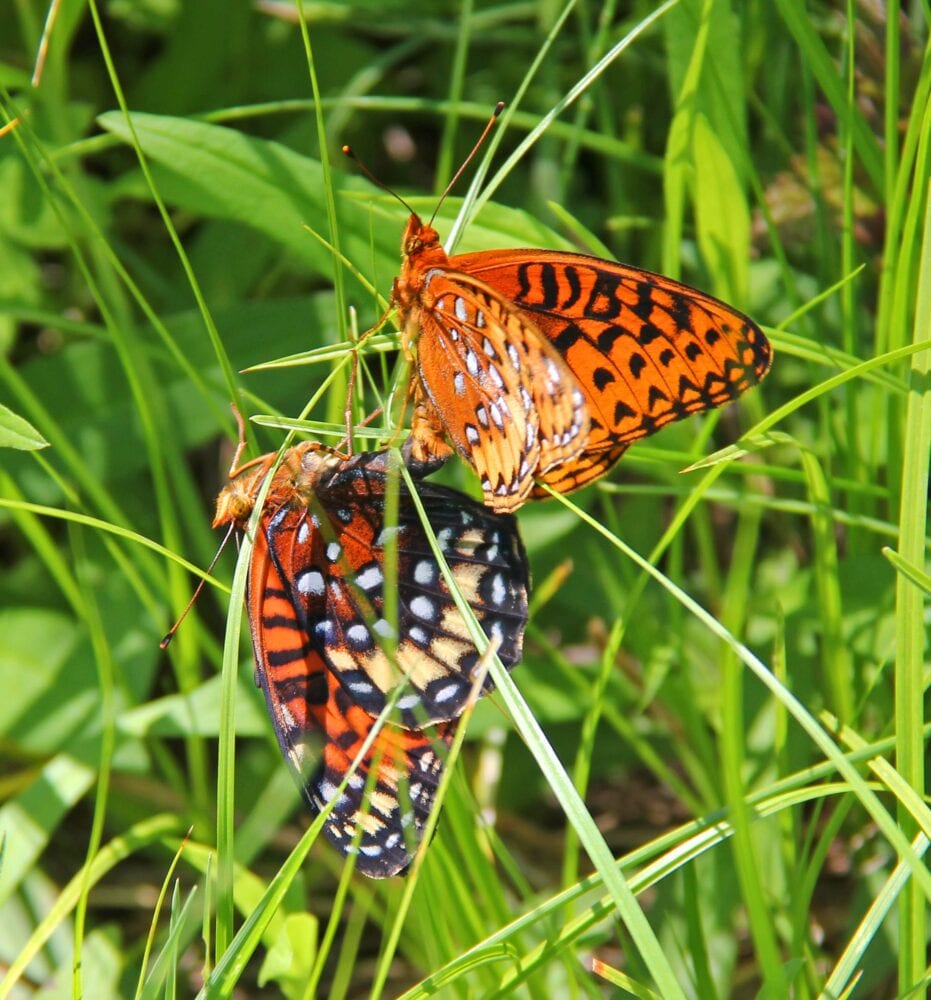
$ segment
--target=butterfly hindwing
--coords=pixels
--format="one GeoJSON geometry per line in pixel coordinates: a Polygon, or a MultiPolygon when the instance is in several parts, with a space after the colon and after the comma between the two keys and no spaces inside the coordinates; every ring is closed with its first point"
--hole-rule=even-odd
{"type": "MultiPolygon", "coordinates": [[[[463,617],[453,602],[414,505],[403,484],[397,481],[397,521],[389,524],[386,515],[390,477],[386,452],[357,456],[318,478],[312,515],[322,522],[318,532],[324,544],[309,545],[285,569],[283,577],[296,581],[311,579],[313,594],[294,588],[293,597],[313,624],[324,657],[354,701],[368,713],[378,715],[395,688],[402,687],[397,703],[401,723],[410,728],[452,719],[462,712],[473,685],[472,669],[479,658],[463,617]],[[396,623],[385,617],[385,583],[396,593],[396,623]],[[396,580],[385,581],[387,550],[393,549],[397,567],[396,580]]],[[[499,658],[509,667],[519,660],[527,611],[528,570],[514,518],[496,514],[456,492],[422,483],[417,491],[455,581],[488,637],[500,640],[499,658]]]]}
{"type": "Polygon", "coordinates": [[[289,544],[284,535],[299,533],[302,516],[299,508],[288,508],[288,516],[272,520],[257,537],[249,583],[249,605],[257,674],[283,755],[296,776],[305,799],[315,815],[336,798],[323,829],[328,839],[344,853],[357,852],[356,869],[372,878],[396,875],[408,866],[431,810],[442,768],[443,750],[451,740],[453,724],[412,733],[386,722],[380,726],[370,747],[353,771],[352,764],[377,721],[353,703],[326,665],[300,621],[303,608],[293,605],[274,559],[269,555],[269,540],[275,545],[289,544]],[[339,788],[349,774],[344,790],[339,788]]]}

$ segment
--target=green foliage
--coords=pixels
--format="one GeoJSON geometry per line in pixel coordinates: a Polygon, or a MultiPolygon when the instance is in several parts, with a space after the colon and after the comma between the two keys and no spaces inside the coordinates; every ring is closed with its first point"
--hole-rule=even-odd
{"type": "MultiPolygon", "coordinates": [[[[681,0],[667,4],[238,4],[207,0],[53,4],[41,81],[30,83],[48,9],[37,0],[0,7],[0,691],[0,998],[8,996],[530,996],[903,996],[926,987],[929,813],[925,791],[931,327],[931,50],[921,5],[848,5],[681,0]],[[674,425],[632,449],[607,480],[571,498],[527,505],[519,515],[536,585],[524,662],[477,706],[461,730],[434,838],[407,881],[367,882],[347,871],[300,806],[268,722],[240,625],[246,563],[226,557],[166,653],[157,644],[214,549],[210,502],[225,477],[235,433],[230,400],[249,416],[250,454],[278,448],[300,417],[327,443],[340,441],[351,335],[374,324],[386,309],[406,211],[339,154],[343,144],[427,216],[498,99],[508,105],[487,145],[436,218],[461,251],[512,246],[575,247],[674,275],[726,298],[768,328],[777,353],[767,382],[729,409],[674,425]]],[[[386,406],[357,443],[396,442],[403,369],[390,331],[366,341],[355,416],[386,406]]],[[[475,492],[474,478],[456,461],[442,475],[475,492]]]]}

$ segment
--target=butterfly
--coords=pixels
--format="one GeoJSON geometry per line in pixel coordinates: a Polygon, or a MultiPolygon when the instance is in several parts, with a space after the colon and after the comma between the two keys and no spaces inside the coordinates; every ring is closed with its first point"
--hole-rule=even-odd
{"type": "MultiPolygon", "coordinates": [[[[412,498],[386,452],[363,453],[344,460],[305,442],[286,451],[275,469],[276,454],[265,455],[236,474],[218,496],[214,526],[232,524],[245,531],[265,477],[272,473],[254,540],[248,583],[247,601],[258,685],[262,688],[281,750],[314,814],[336,799],[324,828],[327,839],[346,854],[358,851],[356,868],[372,878],[396,875],[408,867],[433,804],[445,754],[474,683],[471,673],[479,657],[434,556],[412,498]],[[341,793],[339,787],[389,698],[400,690],[394,713],[381,725],[369,750],[341,793]],[[394,615],[385,596],[387,588],[394,599],[394,615]],[[391,561],[397,576],[389,580],[391,561]]],[[[508,668],[519,660],[527,617],[528,567],[514,517],[497,514],[453,490],[420,482],[417,492],[453,578],[488,638],[499,641],[498,656],[508,668]]]]}
{"type": "Polygon", "coordinates": [[[766,336],[751,319],[717,299],[674,280],[641,269],[577,253],[529,249],[494,250],[447,257],[435,229],[412,212],[402,240],[403,268],[393,287],[392,300],[399,312],[404,350],[417,368],[409,453],[420,462],[450,455],[445,436],[479,474],[486,504],[499,511],[515,511],[526,499],[550,496],[540,483],[565,494],[604,476],[634,441],[678,419],[723,405],[762,380],[770,367],[772,350],[766,336]]]}

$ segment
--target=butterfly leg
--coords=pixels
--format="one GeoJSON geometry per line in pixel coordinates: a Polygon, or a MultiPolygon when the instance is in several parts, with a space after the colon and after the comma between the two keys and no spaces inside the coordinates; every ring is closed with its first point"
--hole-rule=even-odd
{"type": "Polygon", "coordinates": [[[402,453],[406,463],[424,474],[434,471],[444,464],[454,451],[446,441],[444,428],[434,407],[424,397],[418,383],[415,395],[410,434],[402,448],[402,453]]]}
{"type": "Polygon", "coordinates": [[[232,401],[231,406],[232,412],[236,421],[238,433],[238,443],[231,462],[229,470],[229,478],[232,479],[242,470],[239,465],[242,454],[246,447],[245,423],[242,415],[236,403],[232,401]]]}

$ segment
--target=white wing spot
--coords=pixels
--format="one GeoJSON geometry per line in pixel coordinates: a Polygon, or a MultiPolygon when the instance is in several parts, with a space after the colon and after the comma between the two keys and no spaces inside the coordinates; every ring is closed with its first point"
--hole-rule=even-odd
{"type": "MultiPolygon", "coordinates": [[[[371,645],[371,637],[368,630],[364,624],[358,624],[351,625],[346,634],[349,641],[355,645],[371,645]]],[[[371,684],[365,686],[371,690],[371,684]]]]}
{"type": "Polygon", "coordinates": [[[441,703],[449,700],[455,697],[458,693],[460,689],[460,685],[456,684],[448,684],[439,690],[435,695],[433,700],[437,703],[441,703]]]}
{"type": "Polygon", "coordinates": [[[488,371],[491,379],[499,389],[504,388],[504,381],[496,365],[489,365],[488,371]]]}
{"type": "Polygon", "coordinates": [[[306,544],[310,535],[310,527],[306,520],[303,519],[298,530],[297,537],[298,543],[302,545],[306,544]]]}
{"type": "Polygon", "coordinates": [[[324,578],[320,571],[315,568],[304,571],[297,579],[297,588],[300,593],[309,596],[319,596],[323,594],[325,589],[324,578]]]}
{"type": "Polygon", "coordinates": [[[463,396],[465,392],[465,379],[463,374],[461,371],[457,371],[454,375],[453,381],[454,383],[454,389],[457,395],[463,396]]]}
{"type": "Polygon", "coordinates": [[[408,630],[408,636],[410,640],[419,645],[426,646],[429,644],[429,637],[426,631],[421,627],[415,625],[408,630]]]}
{"type": "Polygon", "coordinates": [[[383,581],[383,574],[377,565],[370,565],[356,576],[356,584],[362,589],[368,592],[380,586],[383,581]]]}
{"type": "Polygon", "coordinates": [[[442,551],[448,550],[454,534],[454,529],[447,527],[440,531],[437,535],[437,539],[439,546],[442,551]]]}
{"type": "Polygon", "coordinates": [[[475,445],[479,443],[480,437],[478,430],[472,424],[465,424],[465,430],[466,438],[470,444],[475,445]]]}
{"type": "Polygon", "coordinates": [[[431,599],[423,595],[418,595],[410,602],[410,611],[419,618],[424,620],[431,621],[436,617],[436,605],[431,599]]]}
{"type": "Polygon", "coordinates": [[[525,410],[529,413],[533,408],[532,400],[528,391],[525,386],[521,386],[520,389],[521,400],[525,410]]]}
{"type": "Polygon", "coordinates": [[[327,559],[331,562],[337,562],[342,552],[342,546],[337,542],[333,541],[327,545],[326,552],[327,559]]]}
{"type": "Polygon", "coordinates": [[[325,643],[329,643],[334,641],[336,636],[336,631],[333,621],[329,619],[322,619],[315,624],[314,629],[316,636],[325,643]]]}
{"type": "Polygon", "coordinates": [[[373,623],[372,630],[380,636],[384,638],[393,638],[395,635],[395,631],[389,622],[383,618],[379,618],[373,623]]]}
{"type": "Polygon", "coordinates": [[[371,694],[374,689],[372,683],[362,679],[352,680],[349,686],[352,691],[361,695],[371,694]]]}
{"type": "Polygon", "coordinates": [[[419,695],[415,693],[412,693],[399,698],[395,705],[402,710],[409,710],[415,707],[420,703],[421,699],[419,695]]]}
{"type": "Polygon", "coordinates": [[[476,377],[478,374],[478,362],[477,357],[471,349],[466,348],[465,355],[467,370],[472,377],[476,377]]]}
{"type": "Polygon", "coordinates": [[[499,429],[503,429],[504,423],[499,407],[496,403],[493,402],[489,404],[488,409],[491,415],[492,420],[499,429]]]}
{"type": "Polygon", "coordinates": [[[488,416],[486,412],[485,407],[480,405],[476,407],[476,415],[478,420],[482,427],[486,429],[489,427],[488,416]]]}
{"type": "Polygon", "coordinates": [[[400,525],[385,526],[381,531],[376,539],[374,544],[379,547],[384,547],[391,539],[400,535],[403,530],[400,525]]]}
{"type": "Polygon", "coordinates": [[[414,570],[414,578],[416,583],[423,586],[429,585],[433,583],[435,579],[437,566],[434,562],[424,559],[417,563],[414,570]]]}
{"type": "Polygon", "coordinates": [[[474,322],[476,327],[480,329],[484,328],[486,325],[484,314],[481,310],[477,310],[475,316],[474,322]]]}
{"type": "Polygon", "coordinates": [[[512,366],[516,372],[520,372],[521,368],[520,356],[516,346],[512,343],[507,344],[507,350],[512,366]]]}
{"type": "Polygon", "coordinates": [[[454,307],[456,318],[463,323],[467,322],[468,318],[468,309],[465,301],[461,296],[457,296],[455,300],[454,307]]]}
{"type": "Polygon", "coordinates": [[[492,344],[486,336],[483,340],[483,349],[486,356],[493,360],[497,360],[498,356],[492,344]]]}

